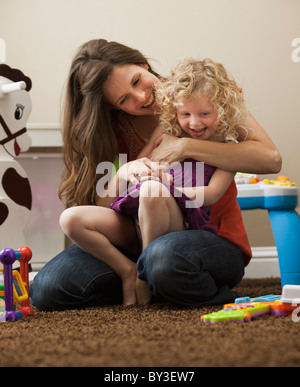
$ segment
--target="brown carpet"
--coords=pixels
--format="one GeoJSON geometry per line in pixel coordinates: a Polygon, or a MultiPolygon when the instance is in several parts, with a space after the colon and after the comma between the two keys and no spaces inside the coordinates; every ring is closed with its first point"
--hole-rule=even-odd
{"type": "MultiPolygon", "coordinates": [[[[218,307],[207,307],[200,309],[182,309],[169,304],[154,304],[146,306],[110,306],[78,311],[52,312],[43,312],[35,311],[35,317],[24,318],[14,323],[0,323],[0,367],[127,367],[222,367],[233,366],[300,367],[300,323],[295,322],[288,316],[283,317],[263,316],[247,323],[239,324],[235,323],[215,325],[200,324],[200,315],[221,309],[218,307]]],[[[241,296],[256,296],[281,293],[280,281],[276,279],[254,280],[244,279],[236,289],[241,296]]]]}

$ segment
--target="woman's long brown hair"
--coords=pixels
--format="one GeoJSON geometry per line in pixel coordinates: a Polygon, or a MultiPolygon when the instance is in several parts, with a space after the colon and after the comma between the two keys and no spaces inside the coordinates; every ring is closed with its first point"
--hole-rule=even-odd
{"type": "MultiPolygon", "coordinates": [[[[113,116],[115,112],[104,98],[103,89],[105,82],[113,70],[114,66],[126,64],[134,64],[138,65],[149,64],[147,60],[139,51],[115,42],[109,42],[103,39],[89,41],[81,46],[72,62],[66,88],[64,115],[62,126],[64,166],[62,181],[59,188],[59,196],[68,206],[94,204],[96,203],[96,184],[99,177],[96,173],[97,165],[103,161],[113,161],[118,154],[116,135],[112,125],[113,116]]],[[[156,75],[149,65],[149,71],[156,75]]]]}

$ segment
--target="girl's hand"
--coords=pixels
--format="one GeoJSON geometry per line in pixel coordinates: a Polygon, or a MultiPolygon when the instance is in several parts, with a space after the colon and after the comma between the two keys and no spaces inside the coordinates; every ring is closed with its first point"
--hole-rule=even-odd
{"type": "Polygon", "coordinates": [[[146,180],[154,179],[172,184],[172,176],[164,172],[167,168],[165,166],[155,162],[145,157],[127,163],[121,166],[108,185],[106,180],[104,185],[102,184],[98,185],[101,179],[99,181],[97,185],[97,195],[96,202],[98,206],[108,207],[117,197],[128,189],[128,182],[134,185],[146,180]]]}
{"type": "Polygon", "coordinates": [[[157,174],[151,174],[151,176],[145,176],[140,178],[140,183],[144,182],[145,181],[152,180],[161,181],[159,182],[164,182],[169,185],[172,185],[173,183],[173,177],[171,174],[167,173],[162,173],[160,178],[157,174]]]}
{"type": "Polygon", "coordinates": [[[170,165],[174,162],[178,162],[183,161],[184,157],[182,143],[182,139],[176,137],[165,133],[156,139],[154,145],[156,146],[149,157],[152,161],[162,163],[160,162],[164,162],[170,165]]]}
{"type": "Polygon", "coordinates": [[[164,165],[160,165],[159,163],[152,161],[144,156],[143,158],[132,161],[127,163],[120,167],[118,171],[119,185],[121,181],[126,182],[130,182],[134,185],[138,184],[142,180],[140,179],[147,180],[154,179],[158,179],[162,181],[166,179],[164,171],[166,169],[164,165]]]}

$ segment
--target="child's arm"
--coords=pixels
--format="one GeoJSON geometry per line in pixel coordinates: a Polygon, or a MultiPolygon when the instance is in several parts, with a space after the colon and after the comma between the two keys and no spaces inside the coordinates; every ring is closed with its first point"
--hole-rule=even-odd
{"type": "Polygon", "coordinates": [[[216,169],[211,178],[208,185],[204,187],[204,201],[203,206],[209,206],[215,204],[219,200],[220,200],[227,190],[233,179],[234,179],[235,173],[227,171],[220,169],[216,169]]]}
{"type": "Polygon", "coordinates": [[[181,187],[183,188],[175,187],[193,200],[197,206],[209,206],[214,204],[224,195],[232,181],[236,173],[229,172],[221,169],[216,169],[211,178],[209,182],[208,186],[192,187],[181,187]]]}

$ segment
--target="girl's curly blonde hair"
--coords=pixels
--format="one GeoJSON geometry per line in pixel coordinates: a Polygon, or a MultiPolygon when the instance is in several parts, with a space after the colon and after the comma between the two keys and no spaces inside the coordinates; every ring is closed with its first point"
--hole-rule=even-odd
{"type": "Polygon", "coordinates": [[[161,84],[157,86],[156,93],[157,101],[160,107],[160,120],[168,132],[176,136],[181,136],[185,135],[178,122],[177,115],[177,107],[182,106],[182,98],[193,96],[207,97],[218,111],[218,126],[212,141],[232,141],[236,142],[241,129],[247,130],[245,124],[247,111],[242,93],[234,80],[230,78],[222,64],[216,63],[212,60],[207,58],[201,61],[190,58],[186,58],[181,60],[175,68],[171,71],[171,75],[164,80],[161,84]]]}

